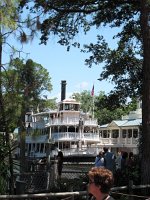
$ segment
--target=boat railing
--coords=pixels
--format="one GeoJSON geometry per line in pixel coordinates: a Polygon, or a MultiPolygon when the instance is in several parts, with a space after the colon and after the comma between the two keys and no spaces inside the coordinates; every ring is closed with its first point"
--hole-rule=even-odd
{"type": "Polygon", "coordinates": [[[68,148],[70,149],[65,148],[61,151],[63,151],[63,155],[65,156],[72,155],[86,155],[84,154],[89,155],[97,155],[99,151],[99,147],[98,146],[92,147],[86,147],[82,146],[77,148],[68,148]]]}
{"type": "Polygon", "coordinates": [[[85,140],[83,139],[89,140],[93,140],[98,141],[99,139],[99,134],[97,133],[90,132],[86,133],[82,133],[82,136],[80,133],[76,132],[57,132],[52,134],[52,139],[55,140],[55,141],[64,139],[65,141],[65,139],[68,140],[68,139],[71,140],[76,140],[74,141],[79,140],[85,140]]]}
{"type": "MultiPolygon", "coordinates": [[[[71,124],[78,125],[79,125],[79,118],[68,118],[60,119],[56,118],[54,119],[53,119],[49,121],[49,125],[66,125],[70,124],[73,125],[71,124]]],[[[87,119],[89,120],[85,120],[83,121],[84,125],[97,125],[97,120],[93,119],[87,119]]]]}
{"type": "MultiPolygon", "coordinates": [[[[79,124],[79,118],[73,118],[75,117],[70,118],[67,117],[62,119],[60,118],[56,118],[44,121],[43,119],[43,121],[35,122],[30,123],[32,128],[36,129],[41,128],[39,129],[46,127],[54,125],[71,125],[78,126],[79,124]]],[[[97,126],[98,124],[96,119],[87,119],[83,121],[83,125],[88,126],[97,126]]]]}

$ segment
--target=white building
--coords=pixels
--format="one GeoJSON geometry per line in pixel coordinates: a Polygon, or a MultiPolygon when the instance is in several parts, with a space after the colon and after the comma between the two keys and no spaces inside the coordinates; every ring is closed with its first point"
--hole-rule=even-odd
{"type": "Polygon", "coordinates": [[[139,105],[138,108],[136,111],[131,111],[128,116],[123,116],[121,120],[113,120],[111,123],[100,126],[100,141],[99,145],[101,149],[102,148],[105,146],[109,147],[113,152],[117,152],[118,150],[123,151],[131,152],[131,151],[135,154],[139,153],[138,152],[138,144],[140,132],[140,126],[142,122],[142,110],[139,105]]]}

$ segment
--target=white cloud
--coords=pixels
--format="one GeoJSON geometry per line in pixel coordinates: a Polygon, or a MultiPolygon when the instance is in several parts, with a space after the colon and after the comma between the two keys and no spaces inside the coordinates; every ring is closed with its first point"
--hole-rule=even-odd
{"type": "Polygon", "coordinates": [[[89,86],[88,82],[84,81],[76,85],[76,89],[77,87],[80,91],[84,90],[87,90],[88,88],[88,84],[89,86]]]}
{"type": "MultiPolygon", "coordinates": [[[[71,97],[73,93],[79,93],[83,91],[84,90],[88,90],[89,88],[88,89],[89,83],[85,81],[84,81],[80,83],[78,83],[77,86],[76,84],[74,88],[76,88],[71,92],[66,92],[66,96],[67,99],[71,97]]],[[[57,100],[55,101],[60,102],[61,98],[61,92],[59,92],[59,93],[51,95],[48,97],[52,99],[53,98],[57,98],[57,100]]],[[[66,87],[66,91],[68,90],[66,87]]]]}

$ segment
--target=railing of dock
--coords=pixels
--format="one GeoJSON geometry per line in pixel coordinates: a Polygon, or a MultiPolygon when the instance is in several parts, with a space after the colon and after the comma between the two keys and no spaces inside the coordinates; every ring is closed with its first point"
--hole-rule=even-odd
{"type": "MultiPolygon", "coordinates": [[[[85,199],[88,200],[89,198],[88,192],[87,190],[85,191],[66,192],[54,193],[46,193],[30,194],[12,195],[0,195],[0,199],[9,200],[14,200],[12,199],[19,200],[32,200],[36,199],[41,200],[59,200],[81,200],[85,199]]],[[[132,185],[117,187],[115,187],[111,189],[110,195],[115,198],[116,196],[116,199],[130,199],[135,200],[139,199],[150,200],[150,193],[146,194],[148,195],[136,194],[132,192],[136,189],[138,190],[141,189],[146,189],[146,190],[150,188],[150,185],[136,185],[130,184],[132,185]]]]}
{"type": "MultiPolygon", "coordinates": [[[[32,165],[32,170],[22,174],[16,174],[16,186],[18,187],[16,191],[16,195],[4,195],[0,195],[0,199],[10,200],[11,199],[22,200],[20,199],[27,200],[37,199],[40,200],[70,200],[68,199],[75,200],[83,200],[88,199],[87,187],[88,185],[88,178],[87,174],[89,170],[93,165],[93,162],[81,162],[81,160],[72,160],[75,162],[69,162],[65,161],[63,167],[62,176],[60,182],[57,176],[57,160],[54,160],[49,167],[46,165],[39,165],[34,163],[34,168],[32,165]],[[58,189],[61,184],[64,184],[68,190],[58,190],[63,192],[57,192],[59,191],[54,189],[58,189]],[[57,191],[56,193],[53,191],[57,191]]],[[[111,193],[117,199],[131,199],[129,200],[150,199],[150,191],[145,195],[141,194],[138,190],[143,189],[149,190],[150,185],[133,185],[132,180],[128,186],[124,186],[112,188],[111,193]]]]}

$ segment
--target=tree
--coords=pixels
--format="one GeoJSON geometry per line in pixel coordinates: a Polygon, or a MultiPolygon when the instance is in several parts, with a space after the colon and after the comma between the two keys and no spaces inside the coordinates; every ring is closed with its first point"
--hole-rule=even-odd
{"type": "MultiPolygon", "coordinates": [[[[19,7],[19,2],[21,1],[15,0],[4,0],[0,2],[0,132],[5,133],[3,139],[2,145],[0,145],[0,152],[4,150],[8,153],[6,157],[8,161],[8,168],[10,176],[10,184],[9,182],[10,189],[10,193],[13,193],[14,182],[13,179],[13,164],[11,152],[11,143],[9,138],[9,134],[13,131],[17,124],[18,118],[19,114],[23,107],[18,107],[23,104],[23,100],[21,103],[22,98],[18,97],[17,93],[14,94],[13,87],[15,85],[11,85],[11,81],[6,73],[6,68],[9,61],[13,59],[16,54],[20,57],[23,52],[21,46],[20,50],[13,46],[11,42],[9,44],[9,39],[10,37],[12,42],[13,35],[19,41],[23,44],[28,42],[28,41],[33,39],[35,34],[37,34],[38,24],[38,19],[31,19],[29,15],[25,15],[21,18],[19,7]],[[10,58],[8,58],[7,64],[3,62],[2,57],[4,49],[6,50],[7,47],[7,52],[9,52],[10,58]],[[5,73],[5,78],[7,78],[7,90],[3,83],[5,73]],[[12,103],[10,100],[13,100],[13,105],[12,103]]],[[[2,159],[0,166],[5,166],[5,161],[6,160],[2,159]]],[[[6,178],[2,177],[0,172],[0,179],[6,178]]],[[[20,121],[20,126],[22,123],[20,121]]]]}
{"type": "MultiPolygon", "coordinates": [[[[9,182],[10,188],[10,193],[13,193],[14,182],[13,177],[13,162],[11,153],[11,143],[9,138],[9,134],[14,130],[14,126],[17,120],[19,119],[15,117],[18,116],[19,110],[22,109],[18,107],[18,110],[16,111],[17,104],[18,96],[13,95],[13,90],[10,79],[9,81],[8,79],[9,85],[9,87],[7,87],[7,91],[6,93],[6,88],[4,88],[2,77],[5,72],[7,64],[3,62],[2,57],[5,46],[7,49],[8,52],[9,50],[10,59],[12,59],[15,54],[19,55],[20,57],[22,50],[16,48],[11,44],[13,43],[9,43],[9,39],[13,36],[15,36],[21,43],[25,42],[24,43],[28,41],[28,39],[33,39],[35,32],[33,28],[33,27],[38,24],[33,20],[31,25],[31,20],[27,15],[27,18],[22,20],[21,20],[19,12],[18,7],[20,1],[16,0],[4,0],[0,2],[0,132],[1,132],[5,133],[3,139],[3,143],[1,143],[6,145],[0,145],[0,149],[5,151],[8,152],[7,157],[6,157],[8,161],[8,168],[9,172],[6,172],[10,174],[10,182],[10,184],[9,182]],[[10,102],[10,98],[12,100],[13,98],[14,102],[15,103],[10,102]],[[26,30],[28,34],[26,34],[24,30],[26,30]]],[[[3,158],[2,161],[0,165],[5,166],[5,161],[3,158]]],[[[1,180],[5,177],[4,176],[2,177],[0,173],[0,178],[1,180]]],[[[7,62],[8,64],[9,62],[9,57],[7,62]]],[[[7,80],[8,78],[6,74],[7,80]]]]}
{"type": "MultiPolygon", "coordinates": [[[[112,28],[118,28],[121,30],[114,38],[118,38],[118,47],[112,50],[109,48],[101,36],[98,36],[98,43],[94,45],[92,44],[85,46],[86,50],[92,53],[91,57],[85,62],[90,65],[93,63],[98,64],[105,61],[105,67],[100,79],[106,79],[110,78],[116,85],[115,95],[119,95],[123,100],[129,96],[142,97],[142,120],[143,132],[142,137],[143,143],[142,150],[141,171],[142,183],[146,184],[150,182],[150,174],[149,170],[150,162],[150,152],[149,148],[150,138],[150,93],[150,59],[149,55],[150,49],[150,17],[149,19],[150,4],[149,0],[110,0],[112,1],[104,0],[90,0],[72,1],[68,0],[62,1],[38,1],[34,0],[34,6],[31,10],[38,13],[43,11],[44,17],[40,19],[41,21],[41,43],[46,43],[46,42],[51,34],[57,35],[59,38],[58,42],[62,45],[67,45],[69,49],[70,43],[82,28],[85,33],[90,30],[91,26],[98,28],[102,26],[109,26],[112,28]]],[[[79,46],[79,43],[74,43],[73,46],[79,46]]],[[[25,1],[23,1],[21,5],[23,8],[25,1]]]]}
{"type": "MultiPolygon", "coordinates": [[[[9,65],[9,66],[2,75],[3,79],[3,84],[2,84],[4,89],[5,101],[7,100],[8,104],[7,102],[6,108],[8,109],[7,115],[10,110],[10,109],[14,109],[13,105],[11,105],[11,103],[10,99],[15,99],[14,106],[18,108],[16,114],[17,120],[18,120],[21,114],[21,109],[25,110],[26,111],[22,111],[22,117],[20,118],[24,118],[24,115],[27,110],[31,108],[31,106],[34,111],[37,111],[37,108],[41,103],[44,110],[44,105],[42,97],[42,93],[45,92],[50,92],[52,89],[51,78],[48,72],[44,67],[30,59],[29,58],[26,62],[22,59],[17,58],[12,60],[11,61],[9,65]]],[[[16,127],[16,122],[14,127],[15,129],[16,127]]],[[[44,104],[46,105],[47,100],[44,104]]],[[[15,113],[12,111],[14,116],[15,113]]],[[[12,118],[9,116],[8,114],[9,118],[12,118]]]]}
{"type": "Polygon", "coordinates": [[[133,99],[132,100],[131,102],[128,102],[128,104],[118,104],[116,99],[116,103],[115,105],[110,102],[110,100],[109,96],[104,94],[104,92],[100,92],[99,96],[96,96],[95,99],[94,104],[95,111],[95,115],[98,120],[98,123],[101,125],[109,123],[113,120],[117,120],[122,118],[122,116],[126,115],[131,111],[135,110],[137,107],[137,100],[133,99]]]}
{"type": "Polygon", "coordinates": [[[84,90],[86,91],[84,91],[80,93],[73,93],[72,96],[74,98],[79,102],[81,103],[80,108],[82,111],[86,113],[87,112],[91,114],[92,117],[93,107],[94,109],[94,116],[97,120],[98,118],[98,124],[103,125],[109,123],[113,120],[122,119],[120,118],[124,115],[126,115],[131,111],[135,110],[137,106],[137,101],[136,99],[132,99],[132,101],[125,105],[126,104],[119,104],[116,100],[116,104],[112,106],[111,102],[110,101],[109,96],[104,93],[105,92],[100,91],[98,96],[96,95],[94,96],[94,100],[93,102],[93,97],[91,96],[90,91],[84,90]]]}
{"type": "Polygon", "coordinates": [[[43,100],[41,98],[41,94],[46,91],[50,92],[52,88],[51,81],[48,71],[39,64],[34,62],[31,59],[27,60],[24,64],[24,60],[22,60],[18,58],[12,60],[8,69],[3,72],[3,88],[5,88],[4,93],[5,101],[6,103],[6,99],[8,103],[9,104],[5,105],[5,114],[8,114],[8,117],[10,121],[9,124],[8,124],[10,127],[10,122],[14,122],[13,124],[11,123],[14,127],[13,128],[19,127],[20,133],[20,158],[21,156],[20,163],[21,167],[20,165],[21,172],[24,171],[25,147],[25,136],[26,128],[24,123],[25,121],[25,115],[27,111],[32,108],[35,111],[37,111],[37,108],[43,100]],[[12,99],[16,100],[12,107],[12,99]],[[11,114],[7,113],[11,110],[11,114]],[[10,80],[11,82],[11,88],[10,85],[10,80]],[[18,108],[17,110],[16,112],[16,108],[18,108]]]}
{"type": "MultiPolygon", "coordinates": [[[[5,137],[3,137],[3,145],[0,145],[1,151],[1,152],[5,151],[8,152],[8,160],[10,176],[10,184],[9,182],[10,188],[10,193],[13,193],[13,187],[14,183],[13,178],[13,165],[11,151],[11,147],[9,137],[9,125],[7,124],[12,123],[7,121],[7,116],[5,112],[5,100],[3,96],[2,80],[2,76],[1,75],[4,68],[3,64],[2,63],[2,57],[3,45],[6,41],[9,34],[10,36],[11,30],[15,30],[16,26],[15,28],[17,17],[17,13],[16,4],[18,5],[15,1],[11,1],[5,0],[0,2],[0,132],[1,132],[5,133],[5,137]],[[8,30],[8,32],[5,32],[5,30],[8,30]]],[[[0,179],[5,181],[6,176],[6,173],[2,173],[1,175],[0,173],[0,179]]],[[[6,166],[5,162],[5,158],[4,156],[0,157],[3,158],[1,164],[2,166],[6,166]]],[[[4,191],[6,188],[5,186],[4,191]]]]}
{"type": "Polygon", "coordinates": [[[41,111],[41,112],[46,110],[49,109],[53,109],[51,110],[57,109],[57,105],[56,100],[58,98],[53,98],[55,99],[41,99],[39,105],[39,111],[41,111]]]}

